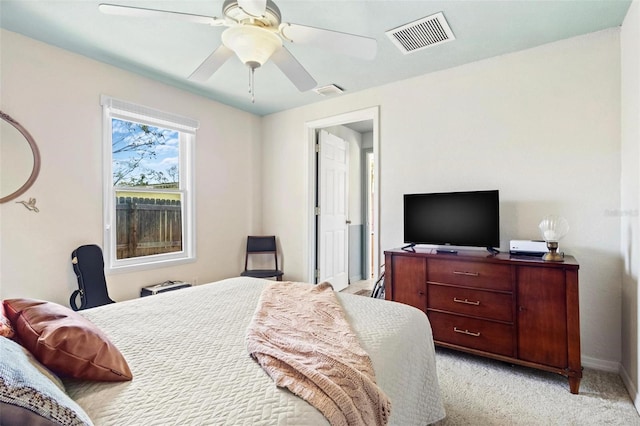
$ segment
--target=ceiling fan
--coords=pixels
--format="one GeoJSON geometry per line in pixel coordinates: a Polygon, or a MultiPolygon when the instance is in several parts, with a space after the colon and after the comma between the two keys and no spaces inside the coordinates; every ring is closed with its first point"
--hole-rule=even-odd
{"type": "Polygon", "coordinates": [[[208,80],[234,53],[250,70],[250,80],[249,91],[254,102],[253,74],[255,70],[271,59],[274,63],[300,91],[304,92],[313,88],[317,85],[316,81],[284,46],[282,42],[288,42],[321,48],[362,59],[371,60],[376,56],[377,42],[372,38],[296,24],[281,22],[280,10],[272,0],[225,0],[222,7],[223,18],[170,11],[111,4],[99,4],[99,10],[106,14],[140,17],[160,17],[176,19],[194,23],[228,27],[221,35],[222,44],[212,52],[188,78],[193,81],[202,82],[208,80]]]}

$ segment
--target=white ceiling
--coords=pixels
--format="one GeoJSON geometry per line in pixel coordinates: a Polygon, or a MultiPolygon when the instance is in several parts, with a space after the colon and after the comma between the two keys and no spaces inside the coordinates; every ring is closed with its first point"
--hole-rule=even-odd
{"type": "MultiPolygon", "coordinates": [[[[344,0],[338,1],[274,0],[281,12],[283,21],[377,38],[378,52],[374,61],[365,61],[299,45],[286,45],[289,50],[316,80],[319,86],[336,84],[345,90],[345,94],[503,54],[533,47],[550,42],[621,25],[632,0],[478,0],[418,1],[344,0]],[[384,32],[438,12],[443,12],[457,40],[406,55],[402,54],[386,36],[384,32]]],[[[255,76],[255,103],[251,103],[248,91],[249,71],[236,57],[228,61],[203,85],[186,79],[220,43],[221,28],[166,19],[153,19],[106,15],[98,12],[98,5],[103,2],[220,17],[223,0],[164,1],[96,0],[0,0],[0,27],[201,95],[255,114],[263,115],[327,99],[311,91],[301,93],[270,61],[257,70],[255,76]]]]}

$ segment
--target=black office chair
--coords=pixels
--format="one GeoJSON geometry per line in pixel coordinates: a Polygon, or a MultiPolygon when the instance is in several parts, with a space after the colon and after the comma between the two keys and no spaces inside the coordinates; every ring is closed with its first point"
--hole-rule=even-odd
{"type": "Polygon", "coordinates": [[[241,274],[241,276],[245,276],[259,278],[269,278],[276,277],[277,281],[282,281],[283,272],[278,269],[278,257],[277,253],[276,240],[275,236],[247,236],[247,245],[245,257],[245,269],[241,274]],[[273,254],[274,257],[275,269],[248,269],[249,256],[255,254],[273,254]]]}

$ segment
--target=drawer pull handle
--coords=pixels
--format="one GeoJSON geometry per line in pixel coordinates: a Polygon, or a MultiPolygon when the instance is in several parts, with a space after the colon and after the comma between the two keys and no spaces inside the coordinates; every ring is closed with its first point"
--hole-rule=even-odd
{"type": "Polygon", "coordinates": [[[475,272],[456,271],[455,271],[453,273],[457,275],[473,276],[476,277],[480,275],[479,273],[475,272]]]}
{"type": "Polygon", "coordinates": [[[470,301],[467,299],[462,300],[455,297],[453,299],[454,302],[466,304],[478,306],[480,303],[480,301],[470,301]]]}
{"type": "Polygon", "coordinates": [[[467,330],[463,330],[459,329],[456,327],[454,327],[454,332],[464,334],[475,337],[479,337],[480,336],[480,332],[475,333],[467,330]]]}

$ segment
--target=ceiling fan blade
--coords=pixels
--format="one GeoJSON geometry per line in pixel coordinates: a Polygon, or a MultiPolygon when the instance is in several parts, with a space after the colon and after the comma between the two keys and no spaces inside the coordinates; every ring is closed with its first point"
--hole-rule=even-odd
{"type": "Polygon", "coordinates": [[[303,92],[316,87],[317,83],[313,78],[295,58],[284,46],[280,46],[273,54],[271,58],[276,65],[289,79],[297,87],[299,91],[303,92]]]}
{"type": "Polygon", "coordinates": [[[204,82],[210,78],[234,53],[232,50],[223,45],[221,45],[208,56],[203,62],[187,79],[198,82],[204,82]]]}
{"type": "Polygon", "coordinates": [[[239,7],[246,13],[252,16],[257,17],[264,16],[266,11],[266,7],[267,1],[265,0],[238,0],[237,2],[239,7]]]}
{"type": "Polygon", "coordinates": [[[133,17],[154,18],[167,18],[180,20],[193,23],[205,24],[213,26],[225,25],[225,20],[220,18],[208,16],[191,14],[179,12],[143,8],[110,4],[103,3],[98,6],[101,13],[133,17]]]}
{"type": "Polygon", "coordinates": [[[308,45],[333,51],[342,54],[368,60],[375,58],[377,51],[377,43],[376,39],[367,37],[318,28],[295,24],[285,23],[280,26],[280,31],[284,38],[294,43],[308,45]]]}

